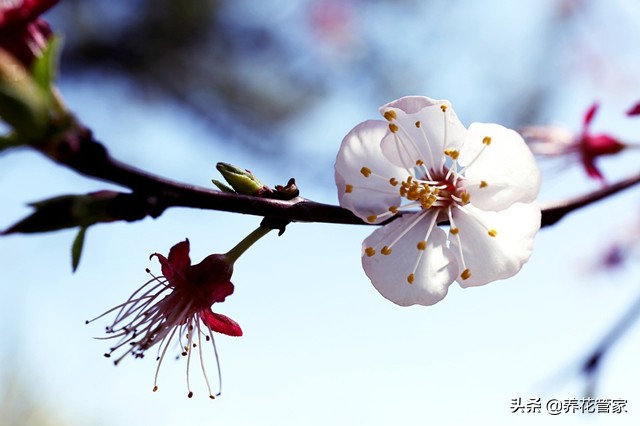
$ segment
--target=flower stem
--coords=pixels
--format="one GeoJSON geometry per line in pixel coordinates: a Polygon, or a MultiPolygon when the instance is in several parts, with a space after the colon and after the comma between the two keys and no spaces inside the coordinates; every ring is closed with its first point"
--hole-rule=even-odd
{"type": "Polygon", "coordinates": [[[225,254],[225,255],[230,262],[233,263],[248,249],[256,242],[265,235],[272,230],[272,228],[260,226],[252,232],[241,241],[234,247],[225,254]]]}

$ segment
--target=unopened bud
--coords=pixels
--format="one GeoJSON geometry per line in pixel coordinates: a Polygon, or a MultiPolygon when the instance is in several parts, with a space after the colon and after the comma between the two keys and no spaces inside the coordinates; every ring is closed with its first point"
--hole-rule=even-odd
{"type": "MultiPolygon", "coordinates": [[[[216,164],[216,168],[235,192],[246,195],[256,195],[267,187],[249,171],[240,169],[230,164],[221,162],[216,164]]],[[[218,181],[213,180],[214,184],[220,189],[226,193],[230,188],[218,181]]]]}

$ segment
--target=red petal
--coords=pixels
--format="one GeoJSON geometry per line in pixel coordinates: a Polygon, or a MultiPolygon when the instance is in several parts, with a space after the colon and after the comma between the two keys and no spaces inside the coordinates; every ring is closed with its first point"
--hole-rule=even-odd
{"type": "Polygon", "coordinates": [[[0,5],[0,30],[4,30],[13,27],[23,26],[34,20],[47,10],[56,4],[60,0],[26,0],[18,6],[12,7],[8,7],[4,5],[0,5]]]}
{"type": "Polygon", "coordinates": [[[186,240],[178,243],[170,249],[168,260],[175,273],[179,273],[184,276],[186,269],[191,265],[191,261],[189,257],[190,245],[189,241],[187,238],[186,240]]]}
{"type": "Polygon", "coordinates": [[[157,257],[161,265],[162,275],[166,277],[172,284],[176,285],[175,278],[179,277],[184,279],[186,270],[190,265],[189,250],[189,242],[187,238],[185,241],[178,243],[171,248],[168,259],[161,254],[157,253],[153,253],[149,258],[157,257]]]}
{"type": "Polygon", "coordinates": [[[625,113],[629,116],[631,116],[640,115],[640,102],[639,102],[631,108],[625,113]]]}
{"type": "Polygon", "coordinates": [[[583,121],[583,130],[586,130],[590,123],[593,119],[599,107],[599,103],[595,102],[587,111],[584,116],[583,121]]]}
{"type": "Polygon", "coordinates": [[[204,323],[212,330],[219,333],[231,336],[242,336],[243,334],[241,327],[233,320],[226,316],[221,314],[215,313],[210,310],[205,310],[201,312],[201,317],[204,323]]]}
{"type": "Polygon", "coordinates": [[[583,156],[582,161],[584,167],[589,177],[602,181],[604,181],[604,177],[600,171],[595,164],[594,159],[595,158],[583,156]]]}

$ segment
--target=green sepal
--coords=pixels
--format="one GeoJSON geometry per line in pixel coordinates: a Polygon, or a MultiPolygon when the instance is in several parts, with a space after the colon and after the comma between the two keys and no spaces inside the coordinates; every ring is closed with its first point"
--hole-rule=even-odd
{"type": "Polygon", "coordinates": [[[52,91],[53,83],[57,75],[58,69],[58,58],[59,58],[62,46],[62,37],[55,35],[48,40],[47,44],[36,58],[31,68],[32,76],[36,83],[46,95],[50,102],[52,95],[52,91]]]}
{"type": "Polygon", "coordinates": [[[47,129],[49,122],[49,107],[50,99],[18,60],[4,50],[0,49],[0,118],[8,124],[25,140],[36,140],[43,136],[47,129]]]}
{"type": "Polygon", "coordinates": [[[72,245],[72,271],[75,272],[79,264],[83,248],[85,236],[87,231],[88,227],[84,226],[80,228],[80,229],[72,245]]]}

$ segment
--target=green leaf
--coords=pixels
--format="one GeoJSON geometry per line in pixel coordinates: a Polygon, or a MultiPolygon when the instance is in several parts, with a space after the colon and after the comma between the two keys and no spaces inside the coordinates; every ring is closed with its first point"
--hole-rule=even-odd
{"type": "Polygon", "coordinates": [[[85,236],[88,227],[81,227],[73,243],[72,248],[72,269],[74,273],[76,271],[79,264],[82,252],[85,236]]]}
{"type": "Polygon", "coordinates": [[[58,60],[62,45],[62,37],[55,35],[49,39],[47,44],[41,53],[41,55],[36,58],[32,66],[32,76],[40,88],[49,96],[51,95],[52,86],[57,74],[58,60]]]}
{"type": "Polygon", "coordinates": [[[225,184],[217,180],[213,179],[212,178],[212,182],[220,191],[228,193],[236,193],[232,188],[225,184]]]}

